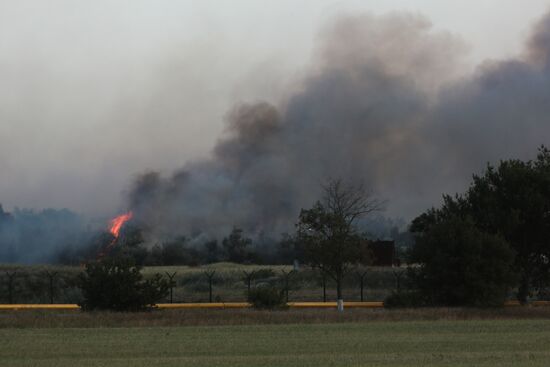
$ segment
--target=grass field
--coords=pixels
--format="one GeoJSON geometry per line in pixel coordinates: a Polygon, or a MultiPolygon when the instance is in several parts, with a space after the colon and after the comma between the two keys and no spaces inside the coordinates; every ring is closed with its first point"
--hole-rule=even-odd
{"type": "Polygon", "coordinates": [[[421,321],[300,324],[123,328],[47,328],[0,329],[0,365],[9,367],[122,366],[301,366],[548,366],[550,359],[550,320],[481,320],[453,321],[421,321]]]}
{"type": "Polygon", "coordinates": [[[550,359],[550,307],[514,307],[498,309],[471,309],[447,308],[396,310],[348,310],[342,314],[329,310],[256,311],[252,310],[169,310],[141,313],[98,313],[43,311],[13,311],[0,313],[0,366],[18,367],[83,366],[301,366],[547,366],[550,359]]]}
{"type": "MultiPolygon", "coordinates": [[[[332,310],[307,310],[265,311],[242,309],[212,310],[161,310],[139,313],[88,313],[77,311],[0,311],[0,367],[101,366],[109,367],[126,366],[344,366],[549,366],[550,355],[550,307],[507,307],[498,309],[449,309],[445,308],[400,310],[348,309],[342,315],[332,310]]],[[[245,288],[241,272],[254,270],[261,274],[254,284],[279,284],[282,271],[290,268],[250,266],[223,263],[204,267],[170,267],[144,268],[145,275],[177,271],[175,301],[205,301],[208,289],[204,270],[215,269],[218,278],[214,284],[214,294],[225,301],[243,301],[245,288]]],[[[49,267],[0,267],[0,270],[18,271],[14,291],[16,300],[34,302],[47,300],[48,285],[44,273],[49,267]]],[[[319,275],[306,268],[292,275],[291,300],[319,300],[321,292],[319,275]]],[[[395,288],[394,269],[370,268],[367,280],[367,299],[381,299],[395,288]]],[[[74,303],[80,297],[73,280],[82,269],[72,267],[58,267],[56,300],[74,303]]],[[[356,300],[358,296],[357,278],[349,277],[344,285],[346,300],[356,300]]],[[[329,283],[328,299],[334,299],[334,285],[329,283]]],[[[0,300],[5,299],[7,287],[0,287],[0,300]]],[[[5,284],[5,274],[0,272],[0,283],[5,284]]]]}

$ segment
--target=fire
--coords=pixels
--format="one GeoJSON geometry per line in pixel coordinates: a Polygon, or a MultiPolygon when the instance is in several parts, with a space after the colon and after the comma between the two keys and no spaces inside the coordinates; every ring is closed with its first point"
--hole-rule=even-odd
{"type": "Polygon", "coordinates": [[[116,217],[110,221],[110,226],[109,230],[111,234],[115,237],[115,239],[119,237],[120,230],[124,223],[131,219],[133,217],[133,213],[130,211],[127,213],[123,214],[116,217]]]}
{"type": "Polygon", "coordinates": [[[133,213],[130,211],[126,213],[118,216],[110,220],[109,232],[115,237],[110,243],[103,251],[98,254],[98,259],[101,259],[107,255],[115,245],[118,238],[120,234],[120,231],[123,225],[133,217],[133,213]]]}

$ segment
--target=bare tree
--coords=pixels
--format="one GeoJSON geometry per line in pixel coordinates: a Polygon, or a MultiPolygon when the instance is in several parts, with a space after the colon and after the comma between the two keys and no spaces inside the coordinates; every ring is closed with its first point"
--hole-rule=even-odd
{"type": "Polygon", "coordinates": [[[372,213],[383,209],[384,203],[371,195],[363,185],[356,186],[344,183],[340,180],[330,180],[323,187],[324,194],[322,200],[315,203],[311,209],[302,209],[297,226],[297,238],[304,246],[306,258],[312,266],[319,268],[323,273],[330,277],[336,282],[338,305],[338,310],[343,311],[342,284],[344,276],[358,264],[365,264],[369,261],[367,240],[361,235],[356,226],[357,220],[372,213]]]}

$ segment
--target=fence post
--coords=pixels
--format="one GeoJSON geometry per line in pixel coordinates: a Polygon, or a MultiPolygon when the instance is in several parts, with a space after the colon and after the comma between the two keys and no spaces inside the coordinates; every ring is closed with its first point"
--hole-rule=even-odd
{"type": "Polygon", "coordinates": [[[247,272],[248,271],[243,271],[244,277],[243,279],[247,285],[247,302],[250,298],[250,296],[251,282],[255,274],[255,271],[247,272]]]}
{"type": "Polygon", "coordinates": [[[206,271],[204,272],[208,279],[209,285],[209,303],[212,303],[212,291],[213,279],[216,272],[217,271],[206,271]]]}
{"type": "Polygon", "coordinates": [[[57,272],[51,272],[47,270],[45,272],[46,275],[49,279],[49,292],[50,304],[53,304],[54,302],[54,282],[55,276],[59,273],[57,272]]]}
{"type": "Polygon", "coordinates": [[[14,279],[17,273],[18,272],[14,271],[11,274],[9,271],[5,271],[5,272],[8,277],[8,303],[10,304],[14,304],[13,294],[14,286],[14,279]]]}
{"type": "Polygon", "coordinates": [[[170,288],[170,302],[172,305],[173,301],[173,287],[175,286],[175,282],[173,280],[177,272],[174,272],[171,274],[167,272],[165,272],[169,280],[170,288]]]}
{"type": "Polygon", "coordinates": [[[281,271],[283,275],[284,284],[284,288],[287,304],[289,301],[289,281],[290,277],[294,272],[294,270],[291,270],[287,272],[285,270],[281,270],[281,271]]]}
{"type": "Polygon", "coordinates": [[[358,276],[360,281],[360,299],[362,303],[364,300],[364,284],[365,278],[367,274],[367,272],[366,270],[362,272],[358,272],[358,276]]]}
{"type": "Polygon", "coordinates": [[[405,272],[401,270],[394,270],[393,273],[396,280],[396,287],[397,293],[400,293],[401,287],[401,279],[405,272]]]}
{"type": "Polygon", "coordinates": [[[323,293],[323,302],[326,302],[326,276],[325,272],[322,271],[321,274],[322,279],[323,293]]]}

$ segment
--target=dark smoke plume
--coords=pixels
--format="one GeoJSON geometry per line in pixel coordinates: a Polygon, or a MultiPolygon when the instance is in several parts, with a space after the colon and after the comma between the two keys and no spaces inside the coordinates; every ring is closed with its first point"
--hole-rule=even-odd
{"type": "Polygon", "coordinates": [[[194,238],[217,237],[227,234],[234,224],[253,234],[277,234],[290,230],[301,208],[310,206],[319,196],[319,185],[329,177],[365,182],[378,197],[389,200],[388,215],[410,218],[438,201],[442,194],[462,191],[473,173],[481,170],[486,163],[509,158],[531,158],[540,144],[548,144],[550,135],[550,13],[537,24],[522,56],[509,60],[485,62],[471,75],[461,76],[459,72],[464,46],[460,40],[448,33],[434,31],[428,21],[420,16],[399,13],[378,17],[367,15],[339,18],[327,26],[322,33],[310,70],[280,104],[264,102],[237,105],[227,116],[227,130],[214,149],[210,159],[186,164],[169,179],[152,172],[144,174],[135,181],[129,196],[129,203],[139,221],[148,227],[155,236],[186,234],[194,238]]]}
{"type": "Polygon", "coordinates": [[[37,212],[23,209],[15,209],[13,213],[4,212],[2,205],[0,205],[0,263],[40,263],[57,262],[59,253],[68,251],[72,249],[81,247],[89,242],[92,233],[87,229],[85,220],[78,215],[66,209],[45,209],[37,212]]]}

